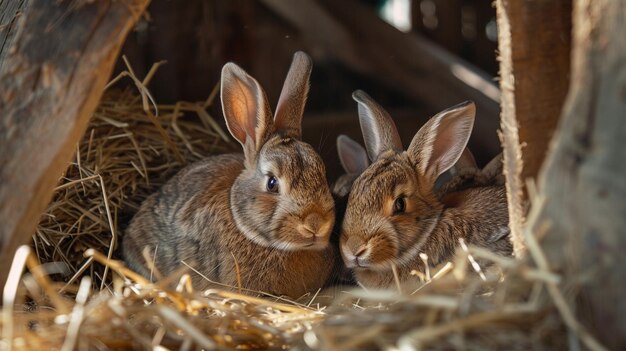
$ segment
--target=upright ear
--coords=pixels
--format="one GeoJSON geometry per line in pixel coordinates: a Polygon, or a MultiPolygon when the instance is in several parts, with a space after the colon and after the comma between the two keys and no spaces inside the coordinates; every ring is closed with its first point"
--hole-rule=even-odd
{"type": "Polygon", "coordinates": [[[361,145],[349,137],[342,134],[337,139],[337,148],[340,161],[347,174],[360,174],[369,166],[369,162],[366,151],[361,145]]]}
{"type": "Polygon", "coordinates": [[[468,147],[465,147],[462,153],[456,163],[455,163],[453,168],[455,168],[458,172],[458,170],[467,169],[478,169],[478,166],[472,153],[469,149],[468,147]]]}
{"type": "Polygon", "coordinates": [[[408,157],[415,166],[420,174],[433,184],[439,175],[452,167],[460,157],[467,144],[473,127],[475,115],[475,106],[473,102],[467,101],[441,112],[430,119],[417,133],[413,139],[407,151],[408,157]]]}
{"type": "Polygon", "coordinates": [[[222,69],[221,84],[221,98],[223,111],[228,129],[234,138],[242,144],[247,159],[253,158],[271,133],[272,129],[272,117],[265,93],[256,80],[250,76],[242,69],[234,63],[226,63],[222,69]]]}
{"type": "Polygon", "coordinates": [[[303,52],[300,51],[295,53],[280,96],[276,109],[274,121],[275,131],[281,133],[286,136],[301,139],[301,121],[309,89],[309,79],[312,68],[311,58],[303,52]]]}
{"type": "Polygon", "coordinates": [[[352,93],[353,98],[358,104],[358,110],[359,120],[367,152],[371,161],[374,161],[383,153],[391,150],[399,153],[403,151],[402,144],[398,132],[394,123],[389,114],[368,95],[360,89],[352,93]]]}

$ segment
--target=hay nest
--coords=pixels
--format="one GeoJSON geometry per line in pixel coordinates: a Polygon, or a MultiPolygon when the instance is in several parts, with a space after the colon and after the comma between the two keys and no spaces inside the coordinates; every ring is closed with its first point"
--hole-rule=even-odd
{"type": "Polygon", "coordinates": [[[189,275],[184,270],[153,284],[129,270],[114,256],[120,233],[143,199],[187,163],[207,155],[236,149],[206,109],[213,101],[216,91],[204,102],[154,106],[146,87],[154,70],[142,81],[130,69],[121,76],[129,76],[139,90],[107,90],[84,138],[77,147],[76,156],[62,177],[54,197],[33,238],[33,248],[23,247],[16,253],[4,295],[1,350],[10,346],[19,350],[52,349],[70,350],[147,349],[157,350],[236,349],[287,349],[351,350],[362,349],[400,350],[423,349],[562,349],[579,339],[590,349],[600,349],[594,339],[583,330],[574,318],[557,286],[560,278],[550,273],[541,252],[532,235],[528,235],[530,256],[536,264],[499,257],[478,248],[467,248],[453,261],[427,274],[415,275],[420,288],[412,291],[370,291],[354,288],[315,292],[296,301],[265,295],[242,295],[235,289],[194,290],[189,275]],[[477,258],[493,262],[500,269],[469,274],[469,267],[477,258]]]}
{"type": "Polygon", "coordinates": [[[83,253],[90,248],[106,253],[108,258],[112,258],[124,227],[145,198],[158,188],[177,171],[187,164],[212,154],[236,150],[224,131],[206,110],[214,101],[217,91],[217,85],[206,101],[197,103],[179,102],[173,105],[155,105],[146,87],[158,64],[153,69],[143,81],[138,80],[130,68],[112,82],[127,76],[135,83],[141,95],[129,88],[122,90],[106,90],[82,141],[77,145],[75,158],[62,177],[53,199],[42,219],[33,238],[37,255],[42,262],[54,262],[60,271],[72,274],[69,285],[88,273],[94,283],[100,283],[100,289],[110,282],[106,267],[84,258],[83,253]]]}

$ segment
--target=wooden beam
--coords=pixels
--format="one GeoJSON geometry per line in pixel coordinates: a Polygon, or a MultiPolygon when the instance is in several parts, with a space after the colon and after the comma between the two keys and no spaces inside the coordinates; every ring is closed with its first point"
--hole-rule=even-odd
{"type": "Polygon", "coordinates": [[[532,1],[496,0],[499,32],[499,44],[502,100],[502,132],[504,151],[504,168],[507,179],[507,193],[509,204],[510,225],[516,254],[523,254],[524,244],[521,231],[526,209],[524,190],[524,185],[527,178],[535,178],[543,161],[554,130],[558,121],[568,88],[571,44],[571,0],[559,1],[532,1]]]}
{"type": "Polygon", "coordinates": [[[41,214],[51,199],[54,187],[73,156],[77,142],[84,132],[101,96],[121,47],[128,32],[147,6],[148,0],[103,1],[70,1],[32,0],[21,19],[18,35],[4,63],[0,83],[0,175],[0,287],[4,284],[15,249],[20,245],[28,243],[33,235],[41,214]]]}
{"type": "Polygon", "coordinates": [[[29,4],[29,0],[0,0],[0,72],[2,72],[4,58],[8,55],[17,31],[17,25],[22,14],[29,4]]]}
{"type": "Polygon", "coordinates": [[[276,0],[261,0],[264,4],[300,30],[301,34],[309,43],[312,55],[331,57],[339,60],[352,69],[393,89],[404,96],[429,106],[431,111],[438,111],[466,100],[473,100],[477,103],[478,116],[475,127],[477,134],[481,135],[480,142],[486,150],[497,150],[501,147],[495,131],[499,125],[499,90],[490,77],[480,70],[414,33],[403,33],[382,20],[373,9],[355,0],[292,0],[288,1],[276,0]]]}
{"type": "MultiPolygon", "coordinates": [[[[626,185],[626,42],[623,36],[626,31],[626,0],[576,0],[573,19],[574,24],[571,81],[570,88],[559,125],[554,137],[551,150],[539,177],[539,195],[531,210],[529,225],[537,235],[544,238],[541,245],[548,258],[549,268],[562,276],[564,282],[552,291],[569,289],[563,292],[578,322],[568,324],[573,330],[571,335],[585,336],[584,329],[576,326],[579,322],[592,331],[603,345],[613,350],[626,350],[626,270],[626,185]]],[[[601,349],[590,338],[584,339],[585,349],[601,349]]],[[[583,348],[573,343],[570,349],[583,348]]]]}

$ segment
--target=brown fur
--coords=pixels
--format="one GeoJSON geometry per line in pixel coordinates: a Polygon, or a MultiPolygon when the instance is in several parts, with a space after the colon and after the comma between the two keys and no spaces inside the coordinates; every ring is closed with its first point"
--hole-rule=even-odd
{"type": "Polygon", "coordinates": [[[340,162],[345,173],[337,178],[331,187],[333,195],[337,197],[344,198],[347,202],[347,197],[354,181],[370,164],[365,148],[355,141],[346,135],[338,135],[337,142],[337,149],[340,162]]]}
{"type": "Polygon", "coordinates": [[[341,165],[345,172],[335,180],[331,187],[336,209],[336,221],[331,240],[331,244],[337,248],[336,254],[334,271],[327,285],[355,285],[353,277],[352,271],[344,265],[339,252],[339,239],[341,224],[344,216],[348,198],[354,180],[368,167],[369,163],[368,157],[365,149],[357,142],[345,135],[340,135],[337,139],[337,150],[341,165]]]}
{"type": "Polygon", "coordinates": [[[197,289],[204,289],[213,285],[201,275],[212,281],[237,287],[239,278],[243,288],[296,298],[322,287],[333,269],[335,250],[328,242],[335,215],[333,201],[326,181],[324,164],[310,145],[300,141],[300,119],[308,88],[310,61],[303,53],[297,53],[294,58],[281,98],[276,118],[272,119],[264,93],[255,80],[233,64],[227,64],[222,73],[222,102],[230,133],[243,145],[244,154],[233,154],[210,157],[185,168],[144,202],[128,228],[123,243],[123,256],[131,267],[146,276],[150,275],[141,253],[144,247],[148,247],[158,269],[165,274],[173,273],[184,261],[200,272],[192,278],[197,289]],[[270,176],[277,177],[280,190],[275,194],[266,188],[270,176]]]}
{"type": "MultiPolygon", "coordinates": [[[[473,121],[473,105],[464,104],[443,112],[431,119],[416,135],[407,151],[396,152],[394,136],[379,136],[377,131],[368,131],[376,144],[371,148],[366,144],[375,160],[354,182],[348,200],[347,209],[341,227],[340,247],[342,255],[348,266],[354,266],[355,279],[365,286],[381,288],[393,286],[394,282],[391,266],[395,264],[402,282],[410,281],[410,270],[424,271],[425,266],[418,253],[428,254],[428,263],[433,266],[451,258],[459,245],[459,239],[463,238],[467,244],[484,247],[504,255],[511,254],[511,244],[508,238],[508,215],[505,191],[502,185],[483,184],[459,191],[452,191],[442,195],[434,190],[434,180],[457,161],[467,142],[473,121]],[[394,200],[404,196],[406,207],[404,213],[394,213],[394,200]],[[357,266],[354,256],[360,251],[365,252],[357,266]]],[[[389,117],[381,118],[386,112],[362,92],[354,98],[360,103],[360,119],[370,119],[369,125],[362,123],[362,128],[374,124],[388,124],[379,130],[388,130],[394,126],[389,117]]]]}

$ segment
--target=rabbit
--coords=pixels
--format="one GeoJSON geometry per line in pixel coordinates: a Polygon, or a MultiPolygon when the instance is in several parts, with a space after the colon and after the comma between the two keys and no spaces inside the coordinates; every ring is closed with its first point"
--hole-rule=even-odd
{"type": "MultiPolygon", "coordinates": [[[[330,188],[335,199],[336,217],[335,228],[331,237],[331,244],[338,245],[338,239],[341,225],[345,211],[350,190],[354,181],[370,164],[367,153],[364,147],[356,141],[343,134],[338,136],[337,141],[337,150],[341,166],[345,173],[338,177],[330,188]]],[[[436,188],[449,188],[448,182],[460,185],[458,181],[451,181],[460,175],[464,175],[464,179],[469,178],[470,174],[473,175],[477,174],[477,166],[473,155],[469,149],[466,148],[456,164],[438,178],[436,188]]],[[[341,258],[339,251],[337,251],[336,268],[328,285],[355,285],[352,275],[352,271],[346,267],[341,258]]]]}
{"type": "Polygon", "coordinates": [[[477,165],[474,156],[467,146],[453,167],[444,172],[439,176],[435,182],[434,187],[435,192],[440,193],[444,191],[444,189],[448,187],[452,180],[458,181],[459,177],[470,174],[475,174],[480,171],[477,165]]]}
{"type": "Polygon", "coordinates": [[[358,104],[359,118],[367,152],[372,163],[354,182],[348,198],[347,209],[341,225],[340,244],[341,255],[347,267],[351,268],[358,283],[369,288],[388,288],[396,284],[391,267],[396,266],[399,279],[403,284],[414,281],[410,274],[411,270],[425,271],[425,264],[418,254],[423,253],[428,256],[428,265],[436,266],[452,257],[462,237],[466,243],[484,247],[503,255],[510,255],[512,251],[509,235],[507,201],[504,187],[500,185],[486,185],[438,195],[433,187],[437,178],[456,163],[465,148],[473,127],[475,111],[475,105],[468,101],[441,112],[430,119],[416,134],[407,150],[403,149],[397,130],[391,118],[383,108],[362,91],[354,91],[353,98],[358,104]]]}
{"type": "Polygon", "coordinates": [[[369,160],[366,151],[361,144],[360,144],[346,135],[338,135],[337,142],[337,150],[340,162],[345,173],[338,177],[332,185],[332,192],[336,197],[347,198],[354,181],[369,165],[369,160]]]}
{"type": "Polygon", "coordinates": [[[498,185],[503,187],[505,183],[505,178],[503,172],[503,156],[501,152],[491,160],[480,170],[476,165],[467,167],[457,168],[454,173],[446,183],[443,184],[437,192],[441,195],[477,187],[498,185]]]}
{"type": "Polygon", "coordinates": [[[327,180],[324,163],[313,147],[301,140],[301,120],[308,92],[311,60],[304,52],[298,52],[294,55],[273,119],[265,93],[257,81],[234,63],[225,64],[221,73],[221,100],[228,131],[243,147],[243,154],[227,154],[208,157],[181,170],[158,191],[145,200],[129,225],[123,241],[123,256],[130,267],[147,277],[151,273],[145,266],[142,251],[146,246],[153,257],[156,267],[161,273],[171,274],[185,261],[197,271],[192,280],[196,288],[203,289],[214,286],[212,282],[246,289],[250,292],[260,292],[297,298],[322,287],[333,269],[335,256],[334,248],[328,244],[335,217],[334,204],[327,180]]]}
{"type": "MultiPolygon", "coordinates": [[[[333,195],[337,198],[341,198],[346,200],[354,181],[370,164],[367,153],[364,147],[357,142],[346,135],[338,135],[337,142],[337,148],[340,161],[345,173],[338,177],[331,187],[333,195]]],[[[435,189],[443,188],[447,182],[460,175],[470,174],[475,175],[482,172],[489,173],[482,177],[494,177],[493,173],[497,173],[497,162],[492,161],[493,165],[489,165],[483,171],[479,170],[474,157],[469,149],[465,148],[459,160],[448,170],[438,177],[435,189]]],[[[335,218],[340,224],[340,217],[335,218]]],[[[498,161],[497,157],[494,161],[498,161]]]]}
{"type": "MultiPolygon", "coordinates": [[[[345,211],[348,195],[353,182],[369,165],[369,161],[364,147],[346,135],[338,135],[337,142],[337,150],[341,165],[345,173],[338,177],[331,186],[331,191],[335,202],[336,218],[334,227],[330,240],[331,244],[338,248],[339,242],[340,225],[345,211]]],[[[335,260],[335,267],[326,285],[328,287],[336,286],[355,285],[351,270],[345,266],[337,248],[335,260]]]]}

